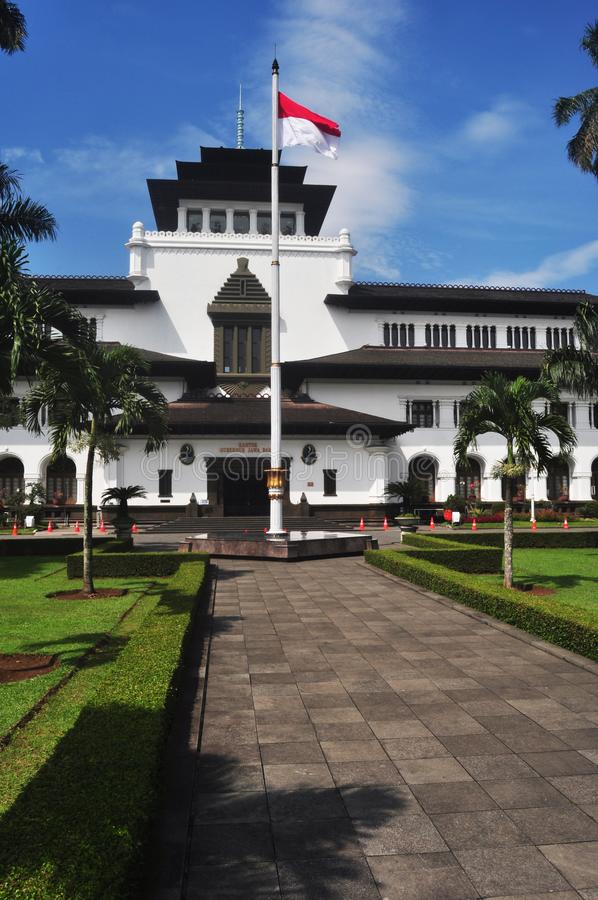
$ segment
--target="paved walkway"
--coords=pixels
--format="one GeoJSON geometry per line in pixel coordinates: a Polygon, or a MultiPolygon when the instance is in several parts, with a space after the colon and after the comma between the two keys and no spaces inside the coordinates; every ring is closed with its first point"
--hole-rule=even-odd
{"type": "Polygon", "coordinates": [[[190,898],[340,898],[344,900],[444,898],[598,898],[598,675],[425,595],[365,567],[358,559],[289,564],[219,560],[214,627],[207,679],[207,695],[196,784],[186,896],[190,898]]]}

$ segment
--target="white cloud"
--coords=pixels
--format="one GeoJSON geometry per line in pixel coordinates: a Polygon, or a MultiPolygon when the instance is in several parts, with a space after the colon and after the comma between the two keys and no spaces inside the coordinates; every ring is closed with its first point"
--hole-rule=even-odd
{"type": "Polygon", "coordinates": [[[526,104],[509,97],[502,97],[495,101],[490,108],[472,114],[446,143],[445,149],[449,154],[464,155],[478,153],[482,150],[489,151],[502,150],[520,138],[535,116],[526,104]]]}
{"type": "Polygon", "coordinates": [[[49,204],[58,200],[62,204],[99,200],[94,209],[94,216],[113,213],[115,206],[119,206],[127,217],[135,217],[135,210],[131,203],[132,198],[146,197],[145,178],[164,178],[175,177],[174,159],[179,158],[199,159],[199,145],[204,144],[212,145],[222,143],[216,137],[190,124],[182,124],[168,141],[161,142],[138,138],[119,141],[96,135],[89,135],[78,142],[46,151],[46,166],[27,168],[33,163],[42,161],[41,152],[28,148],[13,148],[13,159],[20,159],[27,170],[27,192],[49,204]]]}
{"type": "Polygon", "coordinates": [[[44,160],[41,151],[36,148],[30,148],[17,146],[0,148],[0,159],[11,165],[15,163],[26,164],[43,164],[44,160]]]}
{"type": "MultiPolygon", "coordinates": [[[[399,74],[398,29],[405,16],[403,3],[391,0],[372,0],[365,7],[348,0],[297,0],[293,4],[279,5],[256,54],[262,70],[267,43],[277,40],[277,56],[281,69],[280,88],[299,102],[339,122],[342,130],[339,158],[336,163],[303,150],[284,151],[283,163],[309,166],[306,181],[313,183],[333,183],[338,187],[323,229],[326,234],[347,226],[359,253],[356,264],[360,271],[387,279],[400,277],[397,247],[392,234],[394,228],[408,217],[413,198],[404,174],[415,164],[415,154],[397,135],[402,103],[397,99],[399,74]]],[[[253,95],[259,97],[261,112],[269,108],[268,83],[263,86],[254,85],[253,95]]],[[[267,147],[269,115],[263,117],[256,131],[267,147]]]]}
{"type": "Polygon", "coordinates": [[[535,269],[520,272],[505,270],[497,270],[492,272],[479,283],[484,284],[502,286],[548,287],[562,284],[570,279],[584,275],[598,267],[598,239],[572,249],[547,256],[535,269]]]}

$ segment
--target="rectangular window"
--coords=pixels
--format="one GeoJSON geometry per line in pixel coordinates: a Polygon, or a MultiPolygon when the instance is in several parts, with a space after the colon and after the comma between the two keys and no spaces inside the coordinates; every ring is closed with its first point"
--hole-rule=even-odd
{"type": "Polygon", "coordinates": [[[233,371],[233,341],[234,331],[233,327],[224,327],[223,332],[223,370],[225,374],[233,371]]]}
{"type": "Polygon", "coordinates": [[[258,211],[257,216],[257,232],[264,235],[271,234],[271,215],[270,211],[258,211]]]}
{"type": "Polygon", "coordinates": [[[569,404],[566,402],[559,402],[555,403],[550,403],[550,410],[551,414],[556,415],[560,415],[568,421],[568,414],[569,404]]]}
{"type": "Polygon", "coordinates": [[[158,489],[159,497],[172,497],[172,469],[165,469],[163,470],[158,470],[158,489]]]}
{"type": "Polygon", "coordinates": [[[235,211],[233,217],[233,224],[234,232],[238,234],[245,234],[249,233],[250,223],[249,211],[235,211]]]}
{"type": "Polygon", "coordinates": [[[296,235],[296,217],[294,212],[281,212],[280,217],[280,231],[281,235],[285,236],[296,235]]]}
{"type": "Polygon", "coordinates": [[[187,214],[187,230],[190,232],[201,232],[203,225],[203,214],[202,210],[189,210],[187,214]]]}
{"type": "Polygon", "coordinates": [[[337,470],[331,469],[323,469],[324,485],[324,496],[337,496],[336,484],[337,470]]]}
{"type": "Polygon", "coordinates": [[[242,373],[247,371],[247,346],[248,328],[245,326],[239,326],[238,329],[237,356],[237,372],[242,373]]]}
{"type": "Polygon", "coordinates": [[[252,327],[251,344],[252,363],[251,368],[252,372],[262,372],[262,328],[255,326],[252,327]]]}
{"type": "Polygon", "coordinates": [[[225,210],[210,210],[210,231],[213,233],[226,233],[226,214],[225,210]]]}
{"type": "Polygon", "coordinates": [[[432,401],[413,401],[411,408],[411,424],[416,427],[427,428],[433,427],[433,405],[432,401]]]}
{"type": "Polygon", "coordinates": [[[89,338],[94,342],[97,338],[98,334],[97,323],[97,319],[94,317],[88,319],[88,328],[89,338]]]}

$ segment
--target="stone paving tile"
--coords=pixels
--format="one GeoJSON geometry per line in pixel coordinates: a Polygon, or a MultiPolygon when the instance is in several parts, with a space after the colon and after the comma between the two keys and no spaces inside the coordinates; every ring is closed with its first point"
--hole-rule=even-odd
{"type": "Polygon", "coordinates": [[[214,617],[221,630],[213,636],[203,730],[193,801],[187,895],[191,898],[380,898],[410,900],[526,899],[597,897],[598,821],[598,676],[570,662],[439,603],[433,594],[413,590],[366,568],[356,559],[299,563],[291,567],[269,562],[220,561],[214,617]]]}
{"type": "Polygon", "coordinates": [[[537,845],[549,843],[561,843],[586,840],[593,841],[598,840],[598,824],[573,805],[567,807],[561,807],[550,810],[549,816],[545,807],[521,809],[513,809],[509,811],[509,816],[529,838],[531,842],[537,845]]]}
{"type": "Polygon", "coordinates": [[[590,888],[598,888],[598,842],[583,842],[585,843],[555,844],[539,847],[543,854],[568,880],[575,889],[590,888]]]}
{"type": "Polygon", "coordinates": [[[190,900],[231,900],[251,897],[257,900],[278,900],[281,896],[277,869],[274,863],[251,864],[246,862],[241,864],[235,864],[195,866],[190,868],[186,889],[186,897],[190,900]]]}
{"type": "Polygon", "coordinates": [[[376,883],[382,896],[388,900],[443,900],[472,900],[479,895],[451,853],[443,852],[412,854],[370,857],[368,861],[376,883]]]}
{"type": "Polygon", "coordinates": [[[543,891],[568,890],[570,885],[539,851],[533,846],[467,850],[455,852],[456,857],[475,886],[483,897],[495,897],[502,894],[531,894],[543,891]]]}
{"type": "Polygon", "coordinates": [[[512,846],[529,843],[528,837],[512,820],[506,813],[500,810],[478,811],[458,812],[432,815],[432,821],[452,851],[459,850],[512,846]]]}

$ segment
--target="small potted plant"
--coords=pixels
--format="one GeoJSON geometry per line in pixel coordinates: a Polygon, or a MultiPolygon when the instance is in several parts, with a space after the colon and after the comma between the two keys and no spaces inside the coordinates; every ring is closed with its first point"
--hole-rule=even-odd
{"type": "Polygon", "coordinates": [[[425,488],[421,481],[415,478],[410,478],[402,482],[391,482],[387,485],[386,496],[392,499],[397,499],[402,501],[402,510],[400,515],[396,516],[395,520],[402,531],[415,532],[418,526],[419,520],[417,516],[413,514],[413,507],[421,498],[425,488]]]}
{"type": "Polygon", "coordinates": [[[130,486],[111,488],[105,490],[102,495],[102,506],[112,502],[117,502],[119,505],[115,515],[112,521],[116,531],[116,537],[120,540],[130,538],[132,525],[134,524],[134,520],[129,517],[128,510],[128,500],[138,498],[143,498],[147,496],[146,490],[141,485],[128,485],[130,486]]]}

